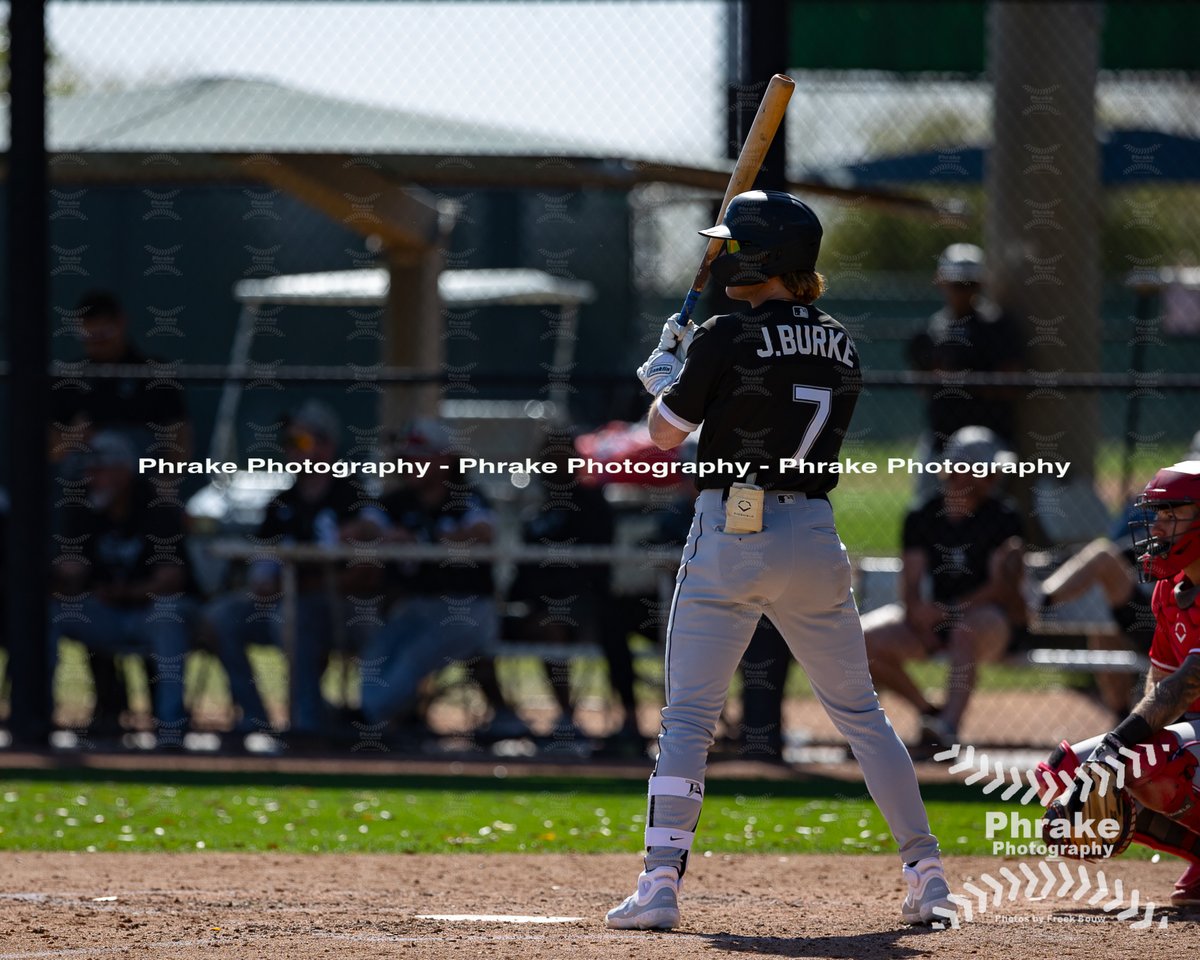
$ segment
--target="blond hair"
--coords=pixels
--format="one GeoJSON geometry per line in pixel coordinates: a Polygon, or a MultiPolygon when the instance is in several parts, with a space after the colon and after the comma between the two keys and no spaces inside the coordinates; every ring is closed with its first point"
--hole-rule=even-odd
{"type": "Polygon", "coordinates": [[[803,303],[811,303],[820,297],[826,291],[826,281],[823,275],[815,271],[791,271],[780,276],[781,281],[791,294],[803,303]]]}

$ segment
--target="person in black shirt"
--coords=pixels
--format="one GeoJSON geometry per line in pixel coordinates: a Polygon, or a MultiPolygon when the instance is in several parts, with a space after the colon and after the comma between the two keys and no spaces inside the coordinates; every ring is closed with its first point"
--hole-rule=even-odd
{"type": "MultiPolygon", "coordinates": [[[[1022,522],[1017,510],[996,496],[996,475],[976,477],[968,473],[951,473],[943,481],[943,491],[906,516],[903,531],[902,601],[868,613],[863,619],[872,674],[877,684],[893,690],[917,709],[922,717],[922,746],[929,747],[952,744],[974,688],[977,664],[1001,658],[1024,625],[1024,602],[1020,593],[1022,570],[1022,522]],[[923,660],[944,651],[950,663],[946,697],[939,709],[930,703],[903,667],[908,660],[923,660]],[[925,596],[925,580],[929,580],[932,594],[925,596]]],[[[983,427],[965,427],[953,434],[943,456],[952,463],[989,464],[1011,458],[994,433],[983,427]]]]}
{"type": "MultiPolygon", "coordinates": [[[[973,244],[957,243],[946,248],[939,258],[935,279],[946,305],[929,319],[928,327],[909,342],[909,363],[914,370],[947,374],[944,385],[926,390],[927,432],[920,440],[916,457],[926,462],[938,460],[950,435],[963,427],[973,425],[991,428],[1004,443],[1014,441],[1014,397],[1010,388],[966,386],[958,382],[961,376],[976,372],[1014,372],[1021,369],[1023,352],[1020,332],[1014,321],[983,295],[984,267],[983,251],[973,244]]],[[[926,472],[917,476],[917,503],[926,499],[936,491],[936,478],[926,472]]]]}
{"type": "Polygon", "coordinates": [[[816,265],[822,231],[815,213],[798,199],[778,191],[749,191],[731,199],[722,224],[701,232],[722,242],[710,270],[730,298],[748,304],[741,312],[710,318],[689,339],[675,317],[666,322],[657,348],[637,372],[653,400],[648,420],[652,440],[663,449],[675,448],[699,427],[698,461],[734,459],[749,437],[762,438],[746,484],[729,475],[703,477],[666,630],[665,697],[657,763],[649,782],[644,865],[635,893],[606,915],[607,926],[622,929],[672,928],[679,923],[678,892],[700,817],[707,757],[731,679],[763,614],[772,620],[806,672],[816,694],[859,761],[867,786],[896,837],[909,890],[900,912],[908,922],[928,923],[955,912],[909,755],[885,716],[871,681],[861,626],[851,592],[851,571],[827,495],[839,477],[825,468],[837,460],[862,382],[858,352],[843,326],[813,304],[825,289],[816,265]]]}
{"type": "MultiPolygon", "coordinates": [[[[376,630],[362,653],[362,711],[369,725],[412,723],[422,680],[448,664],[493,653],[499,633],[491,562],[480,562],[465,555],[437,561],[403,563],[399,565],[396,596],[383,626],[376,630]]],[[[412,477],[382,500],[383,516],[378,531],[380,542],[471,546],[492,542],[495,518],[487,499],[467,482],[454,464],[454,447],[443,423],[422,418],[414,422],[403,444],[404,457],[429,461],[430,468],[424,477],[412,477]]]]}
{"type": "Polygon", "coordinates": [[[93,436],[86,461],[87,506],[67,506],[53,569],[57,589],[51,615],[50,646],[54,650],[61,635],[83,642],[92,654],[137,653],[149,657],[159,746],[179,746],[186,720],[183,692],[183,672],[195,607],[196,588],[185,547],[184,512],[174,502],[157,496],[152,486],[135,475],[136,456],[130,441],[122,434],[101,431],[93,436]]]}
{"type": "MultiPolygon", "coordinates": [[[[191,450],[191,433],[182,385],[167,378],[77,379],[67,376],[52,385],[50,458],[60,463],[74,451],[82,450],[91,434],[102,429],[127,434],[139,456],[148,451],[159,458],[185,460],[191,450]]],[[[127,316],[117,299],[110,293],[95,290],[83,296],[74,311],[85,354],[78,373],[85,375],[92,364],[149,365],[157,360],[142,353],[129,338],[127,316]]]]}
{"type": "MultiPolygon", "coordinates": [[[[549,643],[569,643],[584,635],[604,647],[611,682],[625,710],[625,725],[618,737],[634,742],[641,740],[636,721],[633,663],[627,637],[613,613],[610,564],[582,564],[566,558],[520,564],[508,599],[522,605],[527,611],[517,624],[520,639],[549,643]]],[[[524,542],[543,546],[564,545],[612,545],[615,528],[614,514],[600,486],[582,484],[579,478],[567,472],[567,459],[577,455],[573,436],[567,431],[548,432],[536,460],[555,464],[557,472],[539,477],[541,500],[526,518],[523,531],[524,542]]],[[[560,720],[553,733],[557,743],[578,743],[582,736],[572,720],[573,710],[570,697],[570,663],[564,660],[546,663],[550,681],[560,710],[560,720]]]]}
{"type": "MultiPolygon", "coordinates": [[[[696,461],[714,463],[744,459],[746,448],[745,436],[764,431],[770,439],[762,448],[770,453],[750,465],[757,484],[767,490],[778,489],[801,492],[820,499],[835,486],[839,475],[825,468],[836,461],[862,385],[858,354],[844,326],[810,303],[768,299],[747,312],[715,317],[696,328],[687,353],[689,376],[670,383],[653,409],[664,424],[686,435],[700,428],[696,461]]],[[[698,490],[727,490],[735,477],[725,470],[697,478],[698,490]]]]}
{"type": "MultiPolygon", "coordinates": [[[[332,546],[344,540],[355,540],[364,518],[377,522],[383,513],[353,480],[324,473],[298,473],[294,484],[271,500],[254,539],[263,545],[265,556],[248,565],[245,589],[216,597],[204,611],[204,621],[229,677],[232,697],[241,714],[234,729],[237,734],[268,733],[273,729],[256,686],[246,651],[247,644],[280,645],[282,625],[280,563],[268,555],[270,546],[313,543],[332,546]]],[[[294,660],[288,667],[296,673],[290,687],[296,699],[289,706],[291,735],[298,741],[321,736],[328,713],[319,685],[332,646],[337,617],[356,642],[362,641],[370,624],[346,609],[346,585],[328,563],[300,563],[297,568],[297,594],[294,660]]],[[[284,453],[290,462],[333,461],[339,444],[340,425],[334,412],[321,402],[308,401],[286,419],[284,453]]]]}
{"type": "MultiPolygon", "coordinates": [[[[99,431],[118,432],[129,440],[137,454],[179,460],[187,459],[191,445],[191,432],[182,385],[167,378],[82,379],[95,364],[151,365],[156,360],[143,354],[129,338],[128,319],[117,297],[106,291],[94,290],[81,297],[71,314],[85,355],[76,365],[78,377],[67,375],[54,382],[50,402],[49,459],[58,466],[63,482],[79,481],[90,438],[99,431]]],[[[97,652],[90,661],[97,698],[92,730],[101,734],[120,731],[118,716],[127,699],[124,678],[113,659],[97,652]]],[[[164,496],[177,488],[178,478],[155,477],[150,479],[164,496]]]]}

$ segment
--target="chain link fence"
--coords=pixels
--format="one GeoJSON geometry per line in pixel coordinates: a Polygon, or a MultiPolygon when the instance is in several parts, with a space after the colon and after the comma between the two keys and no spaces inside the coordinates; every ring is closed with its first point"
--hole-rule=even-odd
{"type": "MultiPolygon", "coordinates": [[[[386,455],[413,416],[439,416],[468,455],[514,460],[536,455],[547,427],[584,431],[645,416],[646,401],[632,373],[685,293],[703,248],[694,231],[713,223],[738,138],[738,105],[756,104],[770,71],[786,69],[797,82],[782,140],[785,169],[767,172],[813,205],[825,227],[820,267],[830,283],[821,305],[848,327],[862,355],[866,384],[842,456],[882,467],[876,475],[848,472],[832,497],[842,536],[857,564],[892,591],[905,514],[938,486],[888,462],[935,455],[964,411],[989,397],[1003,441],[1024,461],[1072,462],[1066,478],[1007,479],[1043,576],[1092,538],[1108,535],[1152,470],[1186,456],[1200,427],[1200,122],[1194,109],[1198,64],[1169,40],[1167,4],[1142,4],[1141,24],[1161,40],[1158,63],[1121,49],[1136,4],[858,4],[689,2],[51,2],[47,4],[51,387],[53,484],[45,507],[60,538],[64,500],[87,500],[78,463],[97,427],[86,397],[144,398],[146,414],[134,431],[140,452],[189,460],[281,456],[281,432],[308,400],[319,399],[337,416],[340,455],[360,461],[386,455]],[[966,299],[934,278],[945,249],[963,242],[982,247],[982,273],[966,299]],[[965,315],[1008,318],[1003,351],[943,350],[965,315]],[[761,60],[763,33],[786,35],[787,63],[761,60]],[[112,298],[111,330],[92,323],[98,293],[112,298]],[[923,23],[904,54],[879,49],[879,36],[908,37],[923,23]]],[[[1105,708],[1087,669],[1032,667],[1014,659],[986,672],[964,736],[1030,744],[1096,732],[1105,708]]],[[[236,503],[219,475],[187,473],[169,491],[188,510],[200,600],[226,589],[227,568],[205,559],[205,538],[252,531],[265,504],[261,490],[236,503]]],[[[520,474],[476,477],[496,507],[501,535],[516,543],[538,487],[520,474]]],[[[613,485],[618,542],[645,543],[650,516],[679,491],[613,485]]],[[[786,724],[831,738],[804,686],[793,680],[786,724]]],[[[60,718],[86,723],[87,671],[60,685],[60,718]]],[[[1042,633],[1020,649],[1086,648],[1085,631],[1042,633]]],[[[215,669],[201,685],[219,725],[225,696],[215,669]]],[[[538,689],[547,728],[556,712],[544,685],[522,673],[522,697],[538,689]]],[[[605,734],[620,718],[609,706],[579,722],[605,734]]],[[[1082,622],[1106,633],[1106,603],[1094,604],[1082,622]]],[[[945,685],[938,665],[920,677],[931,692],[945,685]]],[[[915,716],[898,706],[901,728],[915,738],[915,716]]],[[[709,290],[708,313],[732,306],[709,290]]],[[[16,417],[8,378],[0,389],[16,417]]]]}

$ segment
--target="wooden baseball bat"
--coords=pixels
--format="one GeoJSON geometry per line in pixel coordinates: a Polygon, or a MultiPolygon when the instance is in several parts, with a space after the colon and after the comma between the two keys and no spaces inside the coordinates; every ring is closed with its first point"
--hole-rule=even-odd
{"type": "MultiPolygon", "coordinates": [[[[750,189],[760,169],[768,149],[782,120],[788,103],[794,89],[794,81],[786,75],[776,73],[769,82],[737,160],[723,198],[717,220],[722,220],[731,199],[738,194],[750,189]]],[[[712,261],[720,253],[725,241],[717,238],[709,240],[704,256],[680,311],[680,323],[684,325],[688,323],[707,281],[712,261]]]]}

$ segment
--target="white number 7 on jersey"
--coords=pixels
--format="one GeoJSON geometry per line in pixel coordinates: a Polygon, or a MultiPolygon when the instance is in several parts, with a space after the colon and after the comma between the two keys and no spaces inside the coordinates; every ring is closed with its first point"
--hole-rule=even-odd
{"type": "Polygon", "coordinates": [[[793,400],[798,403],[815,404],[815,411],[805,430],[799,446],[791,458],[796,461],[804,460],[829,418],[831,407],[832,390],[827,388],[793,385],[793,400]]]}

